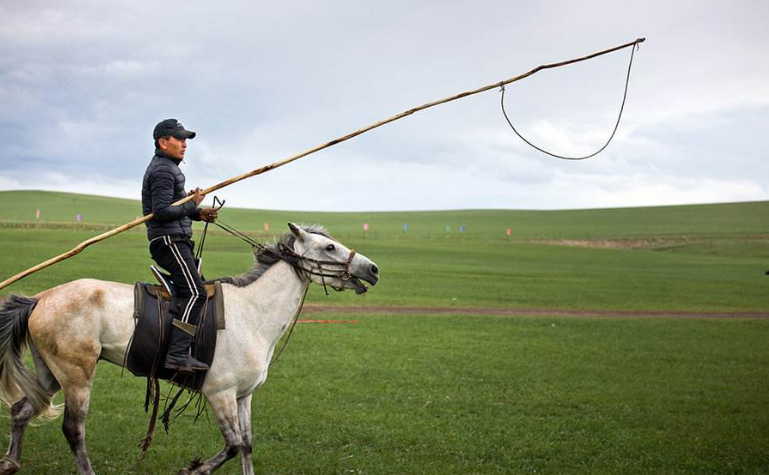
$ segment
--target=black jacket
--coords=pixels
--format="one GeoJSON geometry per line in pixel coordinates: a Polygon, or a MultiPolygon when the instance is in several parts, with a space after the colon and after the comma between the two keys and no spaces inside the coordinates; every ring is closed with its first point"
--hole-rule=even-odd
{"type": "Polygon", "coordinates": [[[165,235],[187,238],[191,238],[192,234],[191,220],[200,220],[199,210],[193,200],[178,206],[172,206],[173,202],[183,198],[187,195],[185,188],[185,177],[178,165],[179,161],[170,157],[160,150],[156,150],[143,178],[142,195],[142,207],[143,215],[154,213],[154,218],[146,222],[147,234],[150,240],[165,235]]]}

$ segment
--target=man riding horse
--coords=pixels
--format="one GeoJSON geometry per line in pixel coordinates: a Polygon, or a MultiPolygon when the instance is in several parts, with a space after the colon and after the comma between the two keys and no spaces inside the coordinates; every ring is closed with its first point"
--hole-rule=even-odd
{"type": "Polygon", "coordinates": [[[208,366],[191,356],[190,348],[206,298],[205,288],[193,255],[192,229],[191,220],[214,222],[218,216],[215,209],[198,207],[205,196],[199,187],[191,192],[193,199],[181,205],[172,204],[186,196],[185,176],[178,166],[185,156],[188,139],[193,139],[197,133],[185,129],[176,119],[166,119],[157,124],[154,130],[155,153],[145,172],[142,189],[142,206],[144,215],[152,213],[154,217],[146,223],[150,254],[155,262],[169,273],[174,285],[173,300],[170,310],[174,316],[172,333],[164,367],[184,374],[209,370],[208,366]]]}

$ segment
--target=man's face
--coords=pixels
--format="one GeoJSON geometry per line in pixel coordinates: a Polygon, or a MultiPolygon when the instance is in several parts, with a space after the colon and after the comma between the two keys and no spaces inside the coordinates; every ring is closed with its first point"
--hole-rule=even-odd
{"type": "Polygon", "coordinates": [[[158,142],[160,147],[164,152],[170,156],[179,160],[182,160],[186,151],[186,139],[178,139],[172,136],[161,138],[158,142]]]}

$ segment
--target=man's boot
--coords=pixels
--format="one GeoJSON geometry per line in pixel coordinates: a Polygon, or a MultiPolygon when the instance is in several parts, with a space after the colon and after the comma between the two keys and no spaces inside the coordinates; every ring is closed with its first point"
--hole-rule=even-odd
{"type": "Polygon", "coordinates": [[[180,373],[193,373],[199,371],[207,371],[210,366],[192,357],[190,353],[190,349],[194,335],[197,329],[195,325],[186,324],[175,318],[172,323],[172,331],[168,350],[165,361],[164,367],[170,370],[174,370],[180,373]]]}

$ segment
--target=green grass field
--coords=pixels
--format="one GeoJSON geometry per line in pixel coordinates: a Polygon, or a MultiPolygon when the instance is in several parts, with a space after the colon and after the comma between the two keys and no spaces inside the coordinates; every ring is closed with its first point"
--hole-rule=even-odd
{"type": "MultiPolygon", "coordinates": [[[[323,223],[342,241],[376,261],[382,269],[382,282],[361,299],[348,292],[326,296],[315,286],[308,298],[309,303],[339,305],[463,307],[467,316],[325,314],[323,318],[360,319],[358,325],[300,325],[287,350],[254,398],[255,465],[260,474],[446,474],[460,473],[631,474],[769,474],[769,320],[540,318],[473,316],[472,307],[499,307],[592,310],[767,312],[769,279],[769,202],[714,205],[583,211],[474,211],[403,213],[313,213],[226,209],[221,218],[240,229],[263,233],[263,222],[279,233],[287,221],[323,223]],[[546,245],[545,241],[610,242],[610,247],[546,245]],[[360,226],[365,221],[371,226],[366,236],[360,226]]],[[[141,411],[145,382],[100,362],[89,418],[87,444],[97,473],[173,473],[195,456],[210,456],[221,448],[221,437],[213,420],[178,419],[168,435],[158,432],[148,459],[137,467],[138,444],[149,418],[141,411]]],[[[0,267],[5,278],[71,248],[106,225],[118,225],[136,218],[139,202],[43,192],[0,192],[7,205],[0,212],[0,267]],[[42,209],[45,228],[35,224],[35,209],[42,209]],[[74,223],[76,213],[83,213],[84,223],[74,223]]],[[[78,256],[25,279],[3,291],[30,294],[75,278],[92,277],[129,283],[149,279],[146,239],[141,230],[127,233],[91,247],[78,256]]],[[[28,429],[20,474],[76,473],[59,422],[28,429]]],[[[250,265],[249,249],[241,242],[218,232],[208,237],[204,261],[207,277],[243,273],[250,265]]],[[[0,443],[7,443],[7,409],[0,423],[0,443]]],[[[221,472],[240,473],[233,460],[221,472]]]]}
{"type": "MultiPolygon", "coordinates": [[[[260,474],[555,474],[764,474],[769,466],[769,416],[766,383],[769,378],[769,320],[633,320],[363,315],[359,325],[300,325],[282,359],[273,367],[267,383],[254,395],[255,466],[260,474]]],[[[217,452],[222,446],[216,423],[205,417],[194,424],[190,416],[176,419],[168,435],[159,430],[147,459],[138,466],[136,445],[146,430],[148,418],[142,411],[144,382],[127,375],[120,379],[120,368],[101,362],[92,398],[87,441],[97,473],[145,474],[174,473],[192,458],[217,452]]],[[[28,429],[22,471],[35,474],[67,474],[76,472],[58,422],[28,429]]],[[[233,475],[240,470],[234,460],[221,471],[233,475]]]]}

